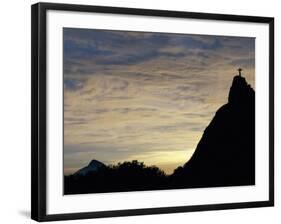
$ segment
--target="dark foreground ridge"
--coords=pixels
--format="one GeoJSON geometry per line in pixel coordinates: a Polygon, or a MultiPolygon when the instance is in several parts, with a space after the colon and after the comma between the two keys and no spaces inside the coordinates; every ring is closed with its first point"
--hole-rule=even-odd
{"type": "Polygon", "coordinates": [[[219,108],[214,117],[204,132],[191,159],[182,166],[175,169],[174,173],[169,176],[155,166],[148,167],[137,161],[125,162],[114,165],[107,166],[96,160],[91,161],[89,165],[81,169],[74,174],[69,176],[65,176],[64,188],[65,194],[111,192],[169,189],[203,187],[230,186],[255,185],[255,92],[247,83],[244,77],[240,75],[234,77],[228,98],[228,103],[219,108]]]}

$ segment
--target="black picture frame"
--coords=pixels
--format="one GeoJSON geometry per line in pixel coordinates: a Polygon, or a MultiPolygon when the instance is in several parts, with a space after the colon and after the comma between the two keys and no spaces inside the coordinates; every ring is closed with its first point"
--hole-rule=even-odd
{"type": "Polygon", "coordinates": [[[111,7],[81,5],[65,4],[43,3],[32,4],[32,15],[31,22],[32,28],[31,33],[32,38],[31,57],[32,61],[31,68],[32,77],[31,90],[32,99],[31,100],[31,116],[32,138],[31,143],[32,151],[31,178],[32,176],[31,189],[32,198],[31,203],[31,218],[37,221],[47,221],[79,219],[108,217],[125,216],[154,214],[198,211],[245,208],[272,206],[274,205],[274,18],[266,17],[231,15],[174,11],[111,7]],[[136,209],[107,211],[61,214],[50,215],[46,213],[46,131],[47,126],[46,113],[47,108],[46,103],[46,14],[48,10],[57,10],[81,12],[94,12],[129,15],[154,16],[181,18],[203,19],[208,20],[261,23],[269,25],[269,107],[269,200],[263,201],[236,203],[199,205],[193,206],[184,206],[136,209]]]}

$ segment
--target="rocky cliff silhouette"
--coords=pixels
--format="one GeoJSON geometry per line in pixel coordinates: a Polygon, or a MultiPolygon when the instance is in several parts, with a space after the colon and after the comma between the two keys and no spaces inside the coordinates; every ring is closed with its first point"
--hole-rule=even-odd
{"type": "Polygon", "coordinates": [[[228,98],[228,103],[219,108],[214,117],[204,132],[191,159],[182,167],[176,169],[171,177],[175,186],[202,187],[224,186],[245,185],[251,185],[255,184],[255,92],[247,83],[244,77],[239,76],[235,76],[231,86],[228,98]]]}

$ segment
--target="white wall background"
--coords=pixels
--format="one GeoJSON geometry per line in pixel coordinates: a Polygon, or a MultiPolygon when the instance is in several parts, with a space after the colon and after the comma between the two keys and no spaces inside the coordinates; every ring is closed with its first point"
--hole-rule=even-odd
{"type": "MultiPolygon", "coordinates": [[[[0,171],[0,223],[36,223],[29,218],[30,214],[30,6],[37,1],[11,0],[1,1],[0,16],[0,87],[0,148],[1,152],[0,171]],[[10,177],[17,175],[17,180],[10,177]]],[[[281,215],[281,201],[279,188],[281,183],[280,170],[280,155],[281,142],[279,138],[281,125],[280,117],[281,111],[281,104],[280,100],[281,93],[280,64],[276,63],[280,60],[280,42],[281,38],[280,27],[281,20],[280,7],[277,0],[258,1],[242,0],[215,0],[209,1],[205,0],[174,0],[170,1],[160,0],[72,0],[66,1],[60,0],[61,3],[69,3],[129,7],[188,11],[233,14],[264,16],[275,17],[275,100],[275,156],[276,204],[274,208],[266,208],[244,209],[175,214],[142,216],[70,221],[59,223],[98,223],[109,224],[120,223],[124,224],[135,223],[217,223],[256,223],[280,223],[281,215]]]]}

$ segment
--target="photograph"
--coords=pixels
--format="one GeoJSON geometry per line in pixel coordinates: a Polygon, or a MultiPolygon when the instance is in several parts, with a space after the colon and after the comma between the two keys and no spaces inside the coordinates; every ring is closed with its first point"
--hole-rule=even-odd
{"type": "Polygon", "coordinates": [[[264,207],[274,206],[274,18],[250,15],[226,14],[107,6],[45,3],[36,3],[31,7],[31,91],[31,218],[37,221],[51,221],[203,211],[264,207]]]}
{"type": "Polygon", "coordinates": [[[64,195],[141,191],[166,190],[193,188],[204,188],[255,185],[255,37],[238,36],[228,36],[176,33],[132,31],[63,27],[63,34],[63,181],[64,195]]]}
{"type": "Polygon", "coordinates": [[[281,218],[281,197],[276,196],[276,187],[281,186],[281,177],[279,164],[281,140],[278,135],[281,129],[281,100],[281,78],[279,64],[281,31],[281,13],[276,1],[223,1],[219,0],[207,1],[160,1],[113,1],[74,0],[62,1],[27,1],[13,0],[4,2],[0,16],[3,23],[1,31],[1,73],[1,147],[2,151],[1,172],[1,223],[23,224],[41,223],[78,224],[194,224],[265,224],[277,223],[281,218]]]}

